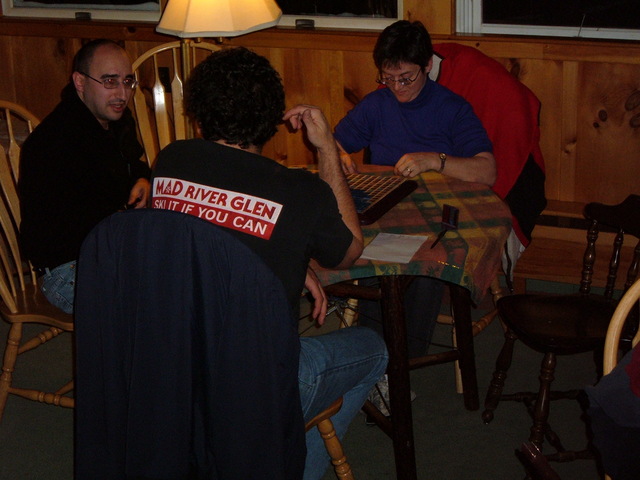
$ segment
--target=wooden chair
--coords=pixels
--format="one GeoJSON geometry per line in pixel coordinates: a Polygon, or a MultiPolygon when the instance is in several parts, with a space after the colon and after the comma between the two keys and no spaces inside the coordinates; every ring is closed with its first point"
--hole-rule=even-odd
{"type": "Polygon", "coordinates": [[[140,55],[132,64],[135,76],[140,83],[133,96],[133,108],[148,164],[152,165],[159,151],[174,140],[192,138],[193,132],[183,109],[183,85],[191,69],[207,54],[220,49],[218,45],[206,42],[184,42],[176,41],[154,47],[140,55]]]}
{"type": "Polygon", "coordinates": [[[317,427],[322,437],[331,460],[337,479],[352,480],[354,477],[343,451],[341,443],[337,436],[331,419],[340,409],[342,405],[342,398],[340,398],[322,412],[308,422],[305,428],[308,432],[311,428],[317,427]]]}
{"type": "MultiPolygon", "coordinates": [[[[623,331],[630,313],[634,308],[638,309],[638,302],[640,299],[640,279],[631,286],[620,300],[609,324],[606,337],[603,356],[603,375],[609,374],[617,364],[619,359],[619,349],[622,338],[623,331]]],[[[636,332],[631,342],[631,348],[635,347],[640,341],[640,330],[637,330],[637,325],[635,325],[636,332]]]]}
{"type": "MultiPolygon", "coordinates": [[[[607,331],[604,349],[603,360],[603,375],[609,374],[615,367],[619,361],[621,340],[631,312],[635,308],[635,316],[634,321],[637,322],[638,308],[638,302],[640,299],[640,279],[630,287],[620,301],[613,315],[607,331]]],[[[635,335],[631,342],[630,348],[636,347],[640,341],[640,329],[637,329],[635,335]]],[[[606,475],[604,480],[611,480],[610,476],[606,475]]]]}
{"type": "Polygon", "coordinates": [[[2,191],[2,198],[0,202],[0,225],[3,235],[0,241],[0,314],[4,320],[11,324],[5,349],[2,370],[0,377],[0,422],[2,418],[8,395],[13,394],[31,400],[66,407],[73,407],[75,401],[67,395],[74,387],[71,381],[53,393],[34,388],[25,388],[14,385],[13,376],[19,356],[49,341],[63,332],[70,332],[74,329],[72,316],[64,313],[49,303],[38,288],[36,276],[28,262],[22,258],[18,242],[20,219],[19,201],[16,188],[19,169],[19,145],[20,141],[15,129],[21,120],[26,125],[21,134],[28,135],[39,122],[35,116],[20,106],[8,102],[0,101],[0,108],[4,115],[2,119],[8,127],[9,149],[0,148],[0,184],[2,191]],[[31,339],[23,341],[23,326],[29,323],[45,325],[46,329],[31,339]]]}
{"type": "Polygon", "coordinates": [[[21,106],[12,102],[0,100],[0,157],[3,161],[3,166],[7,161],[13,173],[16,183],[19,169],[19,163],[20,151],[22,143],[26,138],[40,122],[38,118],[28,110],[21,106]]]}
{"type": "Polygon", "coordinates": [[[616,287],[625,292],[638,277],[640,258],[640,242],[626,252],[632,257],[625,277],[621,275],[622,286],[615,283],[622,264],[621,258],[625,234],[640,239],[640,195],[630,195],[623,203],[612,206],[592,202],[585,207],[585,217],[590,221],[579,292],[571,295],[544,295],[522,294],[503,297],[497,303],[500,316],[507,328],[504,345],[496,362],[496,368],[485,401],[485,409],[482,416],[486,423],[491,421],[500,400],[522,400],[528,407],[533,419],[529,440],[541,449],[545,437],[557,452],[546,456],[548,460],[564,461],[590,457],[591,451],[572,452],[565,450],[560,440],[547,423],[551,399],[562,398],[576,398],[580,390],[568,392],[551,392],[551,386],[558,356],[589,352],[602,353],[609,322],[616,307],[614,292],[616,287]],[[509,395],[502,394],[507,372],[511,363],[514,345],[518,338],[528,347],[544,354],[539,378],[540,384],[538,392],[521,392],[509,395]],[[596,262],[596,242],[599,236],[611,239],[613,244],[612,253],[608,260],[608,280],[603,294],[592,293],[591,288],[594,266],[596,262]],[[606,226],[612,228],[614,233],[605,233],[606,226]]]}
{"type": "MultiPolygon", "coordinates": [[[[603,358],[603,375],[609,374],[618,363],[620,355],[620,346],[623,333],[632,310],[636,309],[635,315],[637,315],[638,302],[640,298],[640,280],[636,280],[620,300],[612,317],[607,330],[603,358]]],[[[535,479],[546,480],[560,480],[559,476],[550,466],[547,459],[536,445],[529,441],[522,444],[520,451],[522,456],[527,464],[531,467],[535,479]]],[[[640,330],[637,330],[631,342],[631,348],[635,347],[640,341],[640,330]]],[[[605,480],[611,480],[610,475],[605,475],[605,480]]],[[[637,321],[637,317],[632,320],[637,321]]]]}

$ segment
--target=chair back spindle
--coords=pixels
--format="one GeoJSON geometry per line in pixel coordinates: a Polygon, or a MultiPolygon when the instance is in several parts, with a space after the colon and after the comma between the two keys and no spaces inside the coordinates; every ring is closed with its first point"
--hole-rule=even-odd
{"type": "Polygon", "coordinates": [[[627,278],[625,284],[625,292],[629,289],[634,282],[640,272],[640,240],[635,247],[633,257],[629,268],[627,274],[627,278]]]}
{"type": "Polygon", "coordinates": [[[19,169],[19,163],[21,143],[33,130],[40,122],[38,118],[28,110],[21,106],[12,102],[0,100],[0,139],[6,135],[6,142],[0,141],[0,151],[3,157],[8,156],[12,171],[14,175],[14,180],[17,181],[19,169]]]}
{"type": "Polygon", "coordinates": [[[585,263],[583,267],[583,276],[580,289],[580,293],[589,293],[595,258],[595,244],[600,232],[606,227],[614,227],[615,234],[612,246],[612,251],[608,266],[604,295],[609,300],[613,299],[616,288],[625,293],[638,277],[640,258],[640,240],[636,244],[625,275],[623,285],[618,285],[618,273],[620,269],[625,235],[640,238],[640,216],[636,213],[640,211],[640,195],[629,195],[623,202],[617,205],[607,205],[599,203],[589,203],[585,208],[585,217],[592,222],[591,227],[587,235],[587,248],[585,254],[585,263]]]}
{"type": "MultiPolygon", "coordinates": [[[[166,91],[161,81],[158,64],[158,59],[154,55],[153,62],[155,81],[152,88],[154,111],[157,128],[158,137],[161,147],[171,142],[172,139],[169,127],[169,113],[167,109],[166,98],[166,91]]],[[[182,96],[182,92],[172,92],[173,97],[182,96]]]]}
{"type": "Polygon", "coordinates": [[[606,298],[611,299],[614,291],[618,270],[620,263],[621,251],[624,240],[624,232],[621,228],[617,233],[614,240],[612,254],[610,260],[605,290],[604,294],[606,298]]]}
{"type": "Polygon", "coordinates": [[[583,259],[583,266],[580,287],[580,293],[587,296],[590,292],[593,276],[593,272],[596,256],[596,243],[599,234],[599,230],[597,221],[593,221],[590,226],[587,232],[587,244],[583,259]]]}
{"type": "Polygon", "coordinates": [[[194,42],[187,39],[185,45],[179,41],[171,42],[153,47],[138,57],[132,64],[135,77],[139,84],[133,96],[133,107],[141,140],[147,161],[151,167],[160,150],[173,141],[193,137],[193,130],[183,108],[183,85],[186,78],[185,67],[190,70],[203,55],[221,49],[218,45],[206,42],[194,42]],[[184,54],[188,57],[185,61],[181,61],[184,54]]]}
{"type": "Polygon", "coordinates": [[[174,127],[174,135],[175,139],[185,139],[190,137],[187,134],[187,126],[188,120],[184,114],[183,97],[183,83],[182,78],[186,78],[184,71],[181,78],[180,76],[179,55],[177,50],[172,50],[172,54],[174,74],[171,83],[171,92],[180,92],[180,95],[173,95],[174,127]]]}

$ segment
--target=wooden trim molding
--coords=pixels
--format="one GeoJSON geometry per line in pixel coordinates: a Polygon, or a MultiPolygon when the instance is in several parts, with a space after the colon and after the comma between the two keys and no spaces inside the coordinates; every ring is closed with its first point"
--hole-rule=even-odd
{"type": "Polygon", "coordinates": [[[113,21],[85,21],[58,19],[32,19],[2,16],[0,20],[0,35],[7,36],[49,37],[62,38],[108,38],[118,41],[134,40],[139,41],[150,41],[165,42],[174,39],[166,35],[162,35],[155,32],[155,23],[135,23],[125,24],[113,21]]]}
{"type": "MultiPolygon", "coordinates": [[[[433,34],[432,38],[435,44],[450,41],[474,46],[493,57],[513,57],[550,60],[566,60],[609,63],[640,64],[640,41],[622,41],[529,37],[508,37],[496,35],[471,36],[467,35],[443,35],[433,34]]],[[[123,23],[111,21],[82,21],[58,19],[31,19],[11,17],[0,17],[0,35],[66,38],[108,38],[118,41],[136,41],[167,42],[176,38],[155,32],[155,23],[123,23]]],[[[345,31],[328,29],[300,30],[290,27],[276,27],[225,40],[225,44],[251,47],[270,48],[285,48],[371,52],[379,32],[356,30],[345,31]]]]}

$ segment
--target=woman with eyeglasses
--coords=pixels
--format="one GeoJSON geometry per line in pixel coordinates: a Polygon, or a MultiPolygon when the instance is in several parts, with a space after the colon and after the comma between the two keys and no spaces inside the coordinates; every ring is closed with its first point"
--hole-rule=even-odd
{"type": "MultiPolygon", "coordinates": [[[[395,166],[395,173],[409,178],[431,169],[462,180],[494,185],[496,170],[491,143],[481,123],[466,100],[428,78],[432,66],[433,48],[429,34],[422,23],[403,20],[388,26],[378,38],[373,55],[379,73],[377,81],[382,87],[364,97],[336,126],[335,136],[343,152],[348,154],[369,148],[372,164],[395,166]]],[[[342,155],[346,173],[354,173],[356,168],[347,155],[342,155]]]]}
{"type": "MultiPolygon", "coordinates": [[[[466,181],[482,183],[491,186],[496,181],[496,165],[491,143],[484,128],[468,102],[460,96],[431,80],[428,75],[433,65],[433,48],[429,34],[422,23],[403,20],[394,23],[383,30],[378,39],[373,52],[380,88],[366,95],[336,126],[334,134],[340,148],[344,173],[354,173],[358,170],[347,154],[367,148],[372,164],[394,166],[395,174],[406,177],[413,177],[423,172],[434,171],[466,181]]],[[[444,283],[427,277],[416,277],[405,294],[405,309],[407,321],[409,358],[426,355],[440,307],[444,283]]],[[[380,312],[378,303],[362,301],[360,305],[360,322],[379,329],[380,312]]]]}

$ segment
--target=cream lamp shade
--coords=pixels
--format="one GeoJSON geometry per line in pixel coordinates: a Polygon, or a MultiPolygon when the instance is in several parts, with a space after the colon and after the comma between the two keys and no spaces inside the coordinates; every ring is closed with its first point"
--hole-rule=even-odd
{"type": "Polygon", "coordinates": [[[274,0],[169,0],[159,23],[156,28],[158,32],[172,35],[182,38],[227,37],[238,36],[276,25],[281,17],[282,12],[274,0]]]}

